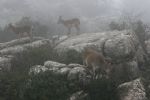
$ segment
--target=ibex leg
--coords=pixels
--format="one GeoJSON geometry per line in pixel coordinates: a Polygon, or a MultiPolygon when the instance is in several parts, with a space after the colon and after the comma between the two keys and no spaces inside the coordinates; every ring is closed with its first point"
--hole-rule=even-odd
{"type": "Polygon", "coordinates": [[[80,31],[80,27],[78,25],[74,26],[76,27],[77,33],[78,35],[80,31]]]}
{"type": "Polygon", "coordinates": [[[72,34],[71,33],[71,28],[68,28],[68,35],[72,34]]]}

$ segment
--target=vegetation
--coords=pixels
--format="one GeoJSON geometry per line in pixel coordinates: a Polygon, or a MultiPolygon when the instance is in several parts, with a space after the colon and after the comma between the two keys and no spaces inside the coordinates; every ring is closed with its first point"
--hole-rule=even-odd
{"type": "Polygon", "coordinates": [[[117,85],[113,82],[110,80],[103,78],[102,79],[94,80],[90,83],[92,84],[90,84],[86,87],[83,89],[89,94],[90,100],[99,100],[97,99],[104,100],[117,100],[117,94],[116,89],[117,85]]]}
{"type": "Polygon", "coordinates": [[[0,84],[1,82],[0,89],[1,87],[0,94],[0,100],[66,100],[66,97],[72,93],[77,91],[79,87],[77,84],[72,86],[68,85],[70,84],[64,76],[56,75],[55,75],[51,72],[47,72],[41,73],[37,75],[28,75],[30,67],[34,65],[43,65],[44,62],[48,60],[56,61],[64,63],[75,63],[74,60],[79,61],[77,56],[79,56],[78,54],[73,57],[72,58],[73,53],[76,53],[76,51],[68,51],[66,56],[61,56],[50,46],[43,46],[43,47],[31,49],[20,54],[16,54],[15,57],[12,62],[12,70],[9,72],[2,72],[0,75],[0,84]],[[67,57],[71,57],[68,59],[67,61],[67,57]],[[30,82],[31,80],[31,84],[30,82]]]}
{"type": "Polygon", "coordinates": [[[27,87],[24,92],[24,99],[27,100],[67,100],[68,97],[78,89],[76,86],[76,88],[72,86],[70,86],[70,84],[68,80],[67,81],[66,76],[58,75],[55,74],[49,71],[42,73],[37,74],[39,75],[34,75],[31,77],[31,81],[30,86],[27,87]]]}
{"type": "Polygon", "coordinates": [[[26,83],[26,82],[29,78],[28,71],[29,73],[29,68],[34,65],[41,64],[45,63],[43,62],[50,59],[52,59],[51,60],[55,58],[54,55],[54,53],[51,47],[49,46],[44,46],[41,48],[32,49],[26,52],[24,52],[21,54],[17,54],[12,62],[12,70],[9,72],[2,72],[0,76],[1,84],[0,88],[1,88],[2,91],[1,92],[0,97],[4,97],[5,99],[3,100],[20,100],[21,92],[23,92],[22,87],[24,87],[26,83]]]}
{"type": "Polygon", "coordinates": [[[72,63],[82,64],[82,58],[81,53],[80,53],[77,51],[73,49],[69,49],[71,50],[67,50],[65,53],[61,53],[60,57],[60,59],[61,57],[60,62],[67,64],[72,63]]]}

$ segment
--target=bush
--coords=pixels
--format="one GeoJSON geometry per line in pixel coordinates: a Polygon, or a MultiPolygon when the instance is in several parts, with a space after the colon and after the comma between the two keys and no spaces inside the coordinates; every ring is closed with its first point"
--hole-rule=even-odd
{"type": "Polygon", "coordinates": [[[31,78],[31,82],[29,87],[28,85],[28,89],[27,87],[24,94],[24,99],[27,100],[67,100],[67,99],[70,95],[76,91],[77,91],[77,88],[72,88],[72,86],[70,86],[69,82],[66,77],[67,76],[57,75],[49,71],[46,72],[42,73],[37,74],[39,75],[33,75],[31,78]]]}
{"type": "Polygon", "coordinates": [[[110,80],[103,78],[101,79],[94,80],[91,82],[92,83],[88,85],[84,90],[88,93],[89,93],[90,100],[117,100],[117,98],[116,93],[117,95],[116,91],[116,87],[117,87],[115,83],[110,80]]]}
{"type": "Polygon", "coordinates": [[[4,99],[6,100],[21,100],[22,96],[22,94],[24,87],[26,83],[27,80],[28,82],[29,77],[28,73],[31,66],[39,64],[43,64],[46,60],[53,60],[57,59],[57,53],[49,46],[42,46],[44,47],[30,49],[29,51],[24,52],[20,54],[15,55],[15,57],[12,61],[12,70],[9,72],[1,72],[0,77],[1,82],[0,80],[1,85],[0,86],[1,89],[0,94],[1,92],[0,97],[6,98],[4,99]]]}
{"type": "Polygon", "coordinates": [[[77,51],[73,49],[67,51],[64,53],[60,53],[62,54],[58,57],[60,57],[59,62],[67,64],[74,63],[82,64],[82,58],[81,53],[80,53],[77,51]]]}

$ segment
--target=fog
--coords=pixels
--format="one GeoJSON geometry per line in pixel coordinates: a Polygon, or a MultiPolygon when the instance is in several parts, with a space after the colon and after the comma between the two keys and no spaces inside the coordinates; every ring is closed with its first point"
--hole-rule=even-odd
{"type": "Polygon", "coordinates": [[[114,20],[125,14],[132,14],[139,15],[140,19],[142,19],[146,22],[149,23],[149,19],[150,15],[149,7],[150,1],[148,0],[0,0],[0,26],[4,26],[11,22],[11,23],[15,23],[16,21],[20,20],[21,17],[26,16],[30,17],[35,20],[37,20],[47,25],[49,25],[54,29],[53,33],[59,33],[65,29],[61,26],[57,24],[58,16],[62,16],[65,19],[75,18],[79,18],[81,21],[82,31],[85,32],[94,32],[101,31],[100,27],[103,27],[101,29],[105,29],[106,26],[103,24],[108,23],[109,20],[114,20]],[[57,30],[59,27],[59,31],[57,30]]]}

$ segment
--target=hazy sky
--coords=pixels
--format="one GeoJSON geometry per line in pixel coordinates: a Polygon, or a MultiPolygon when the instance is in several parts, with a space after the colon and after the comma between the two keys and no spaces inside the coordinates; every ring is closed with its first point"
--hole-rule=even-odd
{"type": "Polygon", "coordinates": [[[82,17],[93,18],[99,16],[103,16],[107,15],[118,16],[123,11],[137,13],[143,13],[144,18],[148,19],[150,15],[149,7],[150,5],[150,0],[0,0],[0,20],[1,24],[0,25],[4,25],[9,22],[14,22],[23,16],[30,16],[34,18],[46,20],[50,19],[54,19],[55,20],[59,15],[63,16],[67,18],[74,17],[82,17]]]}

